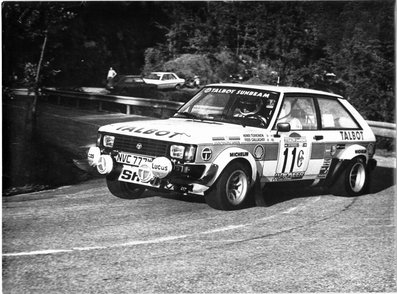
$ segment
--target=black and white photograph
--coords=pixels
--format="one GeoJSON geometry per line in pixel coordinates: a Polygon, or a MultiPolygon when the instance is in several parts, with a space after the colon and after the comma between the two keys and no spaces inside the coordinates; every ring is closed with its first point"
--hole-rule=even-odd
{"type": "Polygon", "coordinates": [[[232,1],[1,1],[2,53],[2,241],[2,280],[0,292],[6,294],[45,293],[397,293],[397,283],[395,108],[396,100],[396,0],[328,1],[232,1]]]}

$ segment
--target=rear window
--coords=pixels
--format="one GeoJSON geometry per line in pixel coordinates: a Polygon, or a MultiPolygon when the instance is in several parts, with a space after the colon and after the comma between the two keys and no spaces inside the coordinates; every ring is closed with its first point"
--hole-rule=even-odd
{"type": "Polygon", "coordinates": [[[360,128],[358,124],[352,116],[338,100],[330,99],[318,98],[318,102],[320,110],[321,115],[322,129],[358,129],[360,128]]]}

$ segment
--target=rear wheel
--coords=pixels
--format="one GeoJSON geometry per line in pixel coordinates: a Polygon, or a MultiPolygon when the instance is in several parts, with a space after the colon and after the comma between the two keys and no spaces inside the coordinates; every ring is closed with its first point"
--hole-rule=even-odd
{"type": "Polygon", "coordinates": [[[216,209],[223,210],[231,210],[240,209],[246,206],[249,200],[250,184],[250,178],[248,169],[243,163],[235,162],[227,166],[219,177],[214,186],[209,190],[205,196],[205,199],[208,205],[216,209]]]}
{"type": "Polygon", "coordinates": [[[118,180],[114,180],[106,179],[108,190],[114,195],[120,198],[127,199],[134,199],[141,198],[142,194],[144,193],[145,189],[137,185],[119,181],[118,180]]]}
{"type": "Polygon", "coordinates": [[[344,188],[343,192],[350,196],[356,196],[361,195],[368,191],[370,182],[369,178],[369,173],[366,167],[364,160],[360,158],[357,158],[350,161],[348,165],[342,174],[339,180],[336,184],[340,188],[344,188]]]}

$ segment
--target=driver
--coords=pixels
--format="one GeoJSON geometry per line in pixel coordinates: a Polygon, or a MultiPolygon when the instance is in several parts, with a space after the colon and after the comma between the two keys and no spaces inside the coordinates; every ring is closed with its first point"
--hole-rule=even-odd
{"type": "Polygon", "coordinates": [[[261,110],[263,106],[263,102],[262,99],[256,99],[254,100],[250,99],[244,100],[242,97],[238,102],[238,106],[236,109],[235,117],[242,117],[256,115],[261,110]]]}

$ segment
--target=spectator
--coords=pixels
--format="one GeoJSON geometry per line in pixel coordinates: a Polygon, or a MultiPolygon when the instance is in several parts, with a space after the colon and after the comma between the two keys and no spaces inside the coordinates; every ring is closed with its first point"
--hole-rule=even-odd
{"type": "Polygon", "coordinates": [[[107,79],[108,83],[113,80],[113,79],[117,74],[115,70],[111,67],[110,68],[108,72],[107,79]]]}

